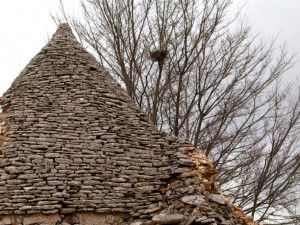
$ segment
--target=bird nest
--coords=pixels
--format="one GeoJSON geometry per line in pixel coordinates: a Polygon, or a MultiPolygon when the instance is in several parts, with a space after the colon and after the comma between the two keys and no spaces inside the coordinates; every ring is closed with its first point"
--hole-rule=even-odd
{"type": "Polygon", "coordinates": [[[150,57],[153,61],[162,62],[164,61],[167,56],[168,52],[167,50],[156,50],[151,52],[150,53],[150,57]]]}

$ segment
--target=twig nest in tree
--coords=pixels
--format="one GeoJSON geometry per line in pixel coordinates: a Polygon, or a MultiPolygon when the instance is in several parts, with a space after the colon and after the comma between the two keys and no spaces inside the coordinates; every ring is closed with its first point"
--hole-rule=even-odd
{"type": "Polygon", "coordinates": [[[151,52],[150,51],[150,56],[153,61],[161,62],[164,61],[164,60],[166,57],[168,53],[168,51],[166,50],[156,50],[151,52]]]}

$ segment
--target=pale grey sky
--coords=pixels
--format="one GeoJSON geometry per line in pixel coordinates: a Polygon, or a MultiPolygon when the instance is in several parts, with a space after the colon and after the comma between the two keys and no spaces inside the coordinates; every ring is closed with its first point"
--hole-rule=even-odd
{"type": "MultiPolygon", "coordinates": [[[[59,0],[0,0],[0,87],[0,96],[8,89],[12,81],[17,77],[20,72],[26,65],[39,51],[46,43],[48,39],[56,30],[56,26],[50,16],[50,11],[55,12],[59,4],[59,0]]],[[[259,32],[262,38],[271,39],[279,34],[277,45],[286,43],[290,52],[300,52],[300,30],[298,24],[300,20],[300,0],[233,0],[235,8],[242,5],[246,2],[245,10],[247,14],[248,22],[252,24],[254,32],[259,32]]],[[[287,76],[290,77],[295,77],[300,74],[300,60],[294,68],[287,76]]],[[[68,5],[68,10],[74,10],[79,3],[79,0],[64,0],[68,5]]]]}

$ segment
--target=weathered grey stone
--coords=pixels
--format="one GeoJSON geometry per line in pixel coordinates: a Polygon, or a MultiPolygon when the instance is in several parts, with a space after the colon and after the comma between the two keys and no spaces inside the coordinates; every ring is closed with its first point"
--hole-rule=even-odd
{"type": "Polygon", "coordinates": [[[140,225],[144,224],[140,221],[136,221],[138,222],[133,222],[129,224],[131,225],[140,225]]]}
{"type": "Polygon", "coordinates": [[[217,221],[213,218],[201,217],[203,218],[199,218],[194,221],[198,223],[200,222],[202,224],[210,224],[215,222],[217,221]]]}
{"type": "Polygon", "coordinates": [[[5,170],[10,174],[17,174],[21,172],[16,166],[8,166],[10,167],[6,167],[5,170]]]}
{"type": "Polygon", "coordinates": [[[63,198],[69,198],[70,196],[71,195],[65,192],[57,192],[51,195],[54,197],[63,198]]]}
{"type": "Polygon", "coordinates": [[[225,205],[226,203],[226,202],[223,196],[218,194],[209,194],[208,196],[209,200],[210,200],[217,203],[221,205],[225,205]]]}
{"type": "Polygon", "coordinates": [[[191,216],[185,224],[186,225],[190,225],[196,220],[196,216],[191,216]]]}
{"type": "Polygon", "coordinates": [[[201,205],[201,204],[206,202],[206,201],[204,197],[205,196],[199,195],[188,195],[181,198],[182,203],[183,202],[190,205],[201,205]]]}
{"type": "Polygon", "coordinates": [[[184,215],[180,214],[171,214],[161,213],[163,214],[159,214],[153,217],[152,220],[158,224],[177,224],[183,221],[184,221],[184,215]]]}
{"type": "Polygon", "coordinates": [[[23,206],[18,209],[20,210],[28,210],[32,209],[32,206],[23,206]]]}
{"type": "Polygon", "coordinates": [[[60,153],[46,153],[45,156],[47,158],[58,158],[60,155],[60,153]]]}
{"type": "Polygon", "coordinates": [[[60,181],[54,180],[52,181],[47,181],[47,184],[52,186],[53,185],[54,186],[63,185],[63,181],[60,181]]]}

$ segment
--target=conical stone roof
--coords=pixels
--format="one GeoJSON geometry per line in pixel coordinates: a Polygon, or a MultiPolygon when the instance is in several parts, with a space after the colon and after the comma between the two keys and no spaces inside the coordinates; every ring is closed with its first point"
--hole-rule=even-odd
{"type": "Polygon", "coordinates": [[[247,218],[234,216],[236,210],[227,204],[223,195],[218,191],[213,182],[214,168],[201,152],[187,142],[181,142],[176,138],[162,134],[149,122],[147,117],[132,101],[120,86],[76,40],[68,24],[61,24],[49,42],[30,62],[17,78],[0,100],[2,107],[0,137],[1,150],[0,167],[0,215],[7,215],[51,214],[66,215],[83,212],[129,215],[133,218],[159,224],[160,217],[173,215],[181,217],[177,221],[193,221],[204,216],[221,224],[238,224],[247,218]],[[211,216],[207,216],[208,211],[211,216]]]}

